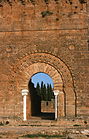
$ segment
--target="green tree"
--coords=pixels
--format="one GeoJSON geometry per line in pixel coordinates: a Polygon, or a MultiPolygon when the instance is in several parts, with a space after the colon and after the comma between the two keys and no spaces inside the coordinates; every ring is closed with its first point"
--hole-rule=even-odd
{"type": "Polygon", "coordinates": [[[54,95],[53,90],[51,85],[51,83],[49,87],[51,99],[54,99],[54,95]]]}
{"type": "Polygon", "coordinates": [[[51,85],[47,84],[47,100],[50,101],[51,101],[51,100],[53,97],[54,96],[53,93],[51,84],[49,84],[51,85]]]}
{"type": "Polygon", "coordinates": [[[37,95],[41,96],[41,89],[39,83],[39,81],[36,86],[37,95]]]}
{"type": "Polygon", "coordinates": [[[44,84],[42,80],[41,85],[41,100],[44,100],[43,95],[44,97],[44,84]]]}
{"type": "Polygon", "coordinates": [[[46,89],[46,85],[44,83],[43,92],[43,100],[46,101],[47,99],[46,89]]]}
{"type": "Polygon", "coordinates": [[[52,101],[50,100],[55,98],[54,97],[53,90],[51,84],[47,84],[47,88],[46,86],[43,82],[42,80],[41,85],[40,87],[39,83],[37,83],[36,90],[37,90],[37,94],[41,97],[41,100],[48,101],[52,101]]]}
{"type": "Polygon", "coordinates": [[[47,101],[51,100],[50,99],[50,95],[49,84],[47,84],[47,90],[46,88],[47,92],[46,90],[47,94],[47,101]]]}

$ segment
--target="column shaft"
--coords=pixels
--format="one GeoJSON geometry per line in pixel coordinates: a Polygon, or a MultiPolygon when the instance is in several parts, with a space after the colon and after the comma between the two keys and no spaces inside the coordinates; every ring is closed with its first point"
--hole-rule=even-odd
{"type": "Polygon", "coordinates": [[[55,120],[57,120],[57,95],[55,95],[55,120]]]}
{"type": "Polygon", "coordinates": [[[26,119],[26,95],[24,95],[23,98],[23,112],[24,122],[26,119]]]}

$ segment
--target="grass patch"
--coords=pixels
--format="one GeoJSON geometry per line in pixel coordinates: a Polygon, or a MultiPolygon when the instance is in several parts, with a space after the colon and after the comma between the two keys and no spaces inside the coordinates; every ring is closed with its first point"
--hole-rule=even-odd
{"type": "Polygon", "coordinates": [[[40,137],[51,138],[64,137],[63,135],[52,135],[40,134],[28,134],[21,137],[33,138],[40,137]]]}
{"type": "MultiPolygon", "coordinates": [[[[17,125],[20,126],[29,126],[36,127],[45,126],[47,125],[29,125],[31,124],[25,125],[26,124],[22,125],[17,125]]],[[[49,126],[48,125],[48,127],[49,127],[49,126]]]]}
{"type": "Polygon", "coordinates": [[[82,125],[74,124],[76,125],[72,125],[75,126],[80,126],[82,125]]]}
{"type": "Polygon", "coordinates": [[[28,125],[24,125],[26,124],[22,125],[17,125],[20,126],[30,126],[28,125]]]}
{"type": "Polygon", "coordinates": [[[36,127],[34,126],[39,127],[43,125],[41,125],[31,125],[29,126],[36,127]]]}
{"type": "Polygon", "coordinates": [[[49,11],[44,11],[42,12],[41,13],[42,17],[49,16],[53,14],[53,12],[49,11]]]}
{"type": "Polygon", "coordinates": [[[38,127],[43,125],[28,125],[30,124],[26,125],[25,124],[23,125],[17,125],[20,126],[30,126],[34,127],[37,126],[38,127]]]}
{"type": "Polygon", "coordinates": [[[0,121],[0,126],[4,126],[5,125],[1,122],[0,121]]]}

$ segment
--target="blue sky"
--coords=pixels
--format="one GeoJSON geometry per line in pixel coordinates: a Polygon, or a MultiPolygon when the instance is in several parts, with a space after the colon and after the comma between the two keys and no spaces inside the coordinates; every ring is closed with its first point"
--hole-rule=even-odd
{"type": "Polygon", "coordinates": [[[37,84],[38,81],[40,85],[43,80],[44,84],[48,85],[47,84],[47,83],[51,84],[53,88],[53,82],[51,77],[44,73],[39,73],[35,74],[32,78],[32,83],[33,81],[35,88],[37,84]]]}

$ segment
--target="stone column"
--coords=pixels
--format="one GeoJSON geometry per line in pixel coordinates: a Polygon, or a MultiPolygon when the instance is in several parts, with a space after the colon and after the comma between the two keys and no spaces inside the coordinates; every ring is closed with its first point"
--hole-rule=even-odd
{"type": "Polygon", "coordinates": [[[26,121],[27,120],[26,113],[26,96],[27,96],[29,91],[25,89],[23,91],[22,89],[23,102],[23,120],[26,121]]]}
{"type": "Polygon", "coordinates": [[[55,120],[57,120],[58,116],[58,97],[59,91],[57,90],[54,91],[55,101],[55,120]]]}

